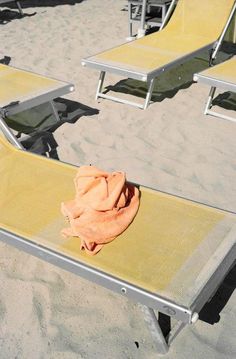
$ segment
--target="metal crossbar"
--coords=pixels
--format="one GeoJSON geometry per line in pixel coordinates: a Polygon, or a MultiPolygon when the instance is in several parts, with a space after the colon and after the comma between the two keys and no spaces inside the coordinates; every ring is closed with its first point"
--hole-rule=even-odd
{"type": "Polygon", "coordinates": [[[216,89],[216,87],[212,86],[210,89],[209,95],[208,98],[204,112],[205,115],[211,115],[215,117],[218,117],[222,119],[227,120],[234,122],[236,122],[236,118],[222,114],[216,111],[211,110],[212,106],[212,103],[215,95],[216,89]]]}

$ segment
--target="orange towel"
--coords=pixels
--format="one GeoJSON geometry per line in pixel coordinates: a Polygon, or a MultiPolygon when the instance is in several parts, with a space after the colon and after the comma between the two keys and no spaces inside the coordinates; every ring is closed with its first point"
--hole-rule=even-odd
{"type": "Polygon", "coordinates": [[[78,171],[74,181],[76,190],[76,194],[75,199],[65,203],[62,203],[61,208],[63,214],[68,220],[70,224],[70,228],[64,229],[61,233],[66,236],[78,236],[81,241],[81,249],[85,249],[88,254],[96,254],[107,243],[111,241],[125,230],[132,221],[136,214],[139,206],[139,191],[135,186],[126,183],[125,172],[115,172],[110,174],[92,166],[81,166],[78,171]]]}

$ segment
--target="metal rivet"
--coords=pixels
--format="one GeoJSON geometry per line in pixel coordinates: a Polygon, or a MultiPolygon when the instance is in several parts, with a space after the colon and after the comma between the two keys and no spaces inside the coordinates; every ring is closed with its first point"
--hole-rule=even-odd
{"type": "Polygon", "coordinates": [[[122,287],[124,288],[121,288],[121,292],[124,294],[126,294],[127,291],[126,288],[122,287]]]}

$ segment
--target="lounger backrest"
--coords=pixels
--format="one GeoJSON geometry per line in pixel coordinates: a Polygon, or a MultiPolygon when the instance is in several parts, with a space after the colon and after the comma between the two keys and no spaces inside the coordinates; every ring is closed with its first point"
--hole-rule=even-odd
{"type": "Polygon", "coordinates": [[[1,132],[1,129],[0,131],[0,156],[1,156],[5,155],[10,154],[15,151],[15,149],[5,138],[1,132]]]}
{"type": "Polygon", "coordinates": [[[187,35],[192,36],[190,35],[200,36],[213,39],[213,41],[217,40],[220,36],[226,23],[235,2],[235,0],[178,0],[177,6],[166,28],[169,31],[173,31],[177,35],[178,33],[187,35]]]}

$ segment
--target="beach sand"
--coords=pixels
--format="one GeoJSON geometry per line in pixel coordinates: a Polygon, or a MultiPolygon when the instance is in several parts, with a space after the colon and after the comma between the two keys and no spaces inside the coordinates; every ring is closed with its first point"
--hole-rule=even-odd
{"type": "MultiPolygon", "coordinates": [[[[50,135],[60,160],[75,164],[93,164],[105,170],[125,170],[128,180],[232,211],[236,211],[236,158],[235,123],[202,115],[209,89],[205,86],[192,83],[192,74],[208,66],[206,53],[164,74],[157,80],[154,101],[146,111],[105,100],[94,101],[99,72],[81,67],[81,59],[122,43],[128,35],[128,16],[125,10],[126,0],[42,1],[24,0],[24,17],[20,19],[14,7],[0,14],[0,59],[7,55],[10,65],[70,82],[75,83],[75,92],[55,102],[64,120],[59,126],[52,126],[54,119],[50,116],[41,124],[42,112],[38,109],[27,112],[23,117],[38,124],[41,130],[51,127],[50,135]]],[[[0,243],[0,359],[40,359],[44,358],[57,359],[99,358],[114,359],[148,359],[157,358],[154,341],[146,327],[139,305],[120,296],[6,245],[0,243]]],[[[178,335],[165,359],[232,359],[236,357],[236,317],[235,268],[205,310],[196,325],[188,326],[178,335]]],[[[127,96],[131,100],[137,99],[132,93],[139,94],[138,101],[142,102],[145,91],[143,84],[109,75],[107,81],[120,96],[127,96]]],[[[225,92],[225,107],[232,106],[236,99],[225,92]]],[[[228,54],[222,53],[220,58],[226,58],[228,54]]],[[[227,114],[236,114],[228,110],[227,114]]]]}

